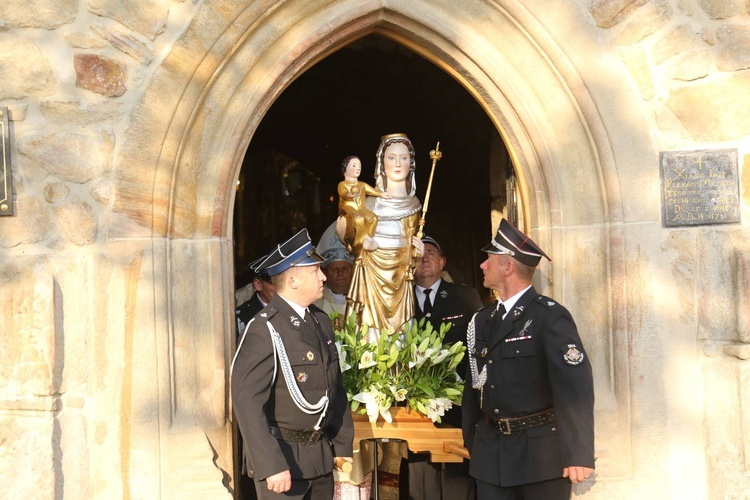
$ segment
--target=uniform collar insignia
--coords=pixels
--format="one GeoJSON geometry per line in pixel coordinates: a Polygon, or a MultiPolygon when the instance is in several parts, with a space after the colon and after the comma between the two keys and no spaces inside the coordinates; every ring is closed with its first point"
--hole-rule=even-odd
{"type": "Polygon", "coordinates": [[[521,306],[516,306],[513,311],[513,317],[516,318],[520,316],[523,312],[524,308],[524,306],[520,305],[521,306]]]}
{"type": "Polygon", "coordinates": [[[446,290],[444,290],[440,292],[440,297],[444,299],[447,297],[448,293],[446,290]]]}
{"type": "Polygon", "coordinates": [[[265,318],[269,315],[267,313],[263,312],[259,314],[261,315],[260,316],[265,318]]]}
{"type": "Polygon", "coordinates": [[[300,326],[300,319],[293,315],[290,317],[290,321],[293,326],[298,327],[300,326]]]}

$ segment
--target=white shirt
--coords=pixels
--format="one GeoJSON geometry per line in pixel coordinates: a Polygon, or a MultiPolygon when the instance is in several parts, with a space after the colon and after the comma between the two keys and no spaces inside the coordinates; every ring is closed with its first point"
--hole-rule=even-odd
{"type": "Polygon", "coordinates": [[[300,318],[304,320],[307,310],[308,309],[304,307],[293,302],[288,299],[287,299],[280,294],[278,294],[283,300],[289,304],[292,308],[300,317],[300,318]]]}
{"type": "MultiPolygon", "coordinates": [[[[425,295],[424,291],[426,288],[419,285],[415,285],[416,296],[420,307],[420,309],[424,311],[424,307],[425,295]]],[[[434,284],[429,287],[431,289],[430,298],[430,304],[434,306],[435,296],[440,286],[442,279],[438,279],[434,284]]]]}
{"type": "Polygon", "coordinates": [[[505,317],[510,311],[518,300],[525,292],[531,288],[531,285],[530,285],[524,289],[507,300],[503,302],[499,301],[498,307],[499,309],[499,304],[503,304],[505,307],[505,313],[501,319],[504,319],[505,317]]]}

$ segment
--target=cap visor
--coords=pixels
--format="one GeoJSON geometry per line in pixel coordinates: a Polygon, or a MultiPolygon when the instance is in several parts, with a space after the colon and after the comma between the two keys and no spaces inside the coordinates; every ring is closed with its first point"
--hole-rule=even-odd
{"type": "Polygon", "coordinates": [[[326,261],[323,257],[316,252],[313,252],[312,254],[299,261],[291,265],[297,267],[309,266],[312,265],[321,264],[326,261]]]}

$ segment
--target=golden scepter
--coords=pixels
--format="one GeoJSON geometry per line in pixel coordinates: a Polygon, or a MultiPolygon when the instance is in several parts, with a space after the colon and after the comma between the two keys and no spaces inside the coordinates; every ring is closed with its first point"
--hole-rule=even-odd
{"type": "Polygon", "coordinates": [[[423,228],[425,224],[425,217],[428,207],[432,183],[437,161],[441,159],[443,153],[439,151],[439,141],[438,141],[435,149],[430,151],[430,157],[432,160],[432,166],[426,193],[418,230],[416,237],[421,239],[423,235],[423,228]]]}

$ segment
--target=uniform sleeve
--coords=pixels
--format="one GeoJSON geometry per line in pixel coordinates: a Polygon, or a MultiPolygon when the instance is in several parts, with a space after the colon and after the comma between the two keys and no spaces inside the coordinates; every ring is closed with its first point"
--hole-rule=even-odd
{"type": "MultiPolygon", "coordinates": [[[[470,369],[467,363],[464,388],[461,407],[462,415],[462,432],[465,447],[471,452],[475,430],[477,424],[482,415],[482,412],[479,406],[479,391],[473,388],[470,369]]],[[[470,355],[467,351],[467,356],[470,355]]]]}
{"type": "MultiPolygon", "coordinates": [[[[339,457],[351,457],[353,453],[353,443],[354,431],[352,418],[345,390],[343,384],[337,350],[333,347],[329,351],[332,360],[329,369],[332,382],[332,401],[330,402],[329,415],[326,426],[328,436],[332,443],[333,455],[339,457]]],[[[333,331],[330,319],[324,311],[317,311],[316,316],[323,327],[323,330],[330,347],[334,345],[333,331]]]]}
{"type": "Polygon", "coordinates": [[[555,304],[552,308],[545,327],[544,344],[556,418],[561,445],[562,467],[577,466],[594,467],[594,395],[592,370],[589,358],[584,349],[573,318],[563,306],[555,304]]]}
{"type": "Polygon", "coordinates": [[[266,322],[256,320],[249,325],[235,360],[231,378],[231,389],[234,411],[243,439],[247,444],[245,450],[249,455],[249,465],[256,479],[264,479],[271,475],[290,469],[276,439],[269,433],[268,422],[264,411],[270,397],[274,365],[273,347],[266,322]]]}

